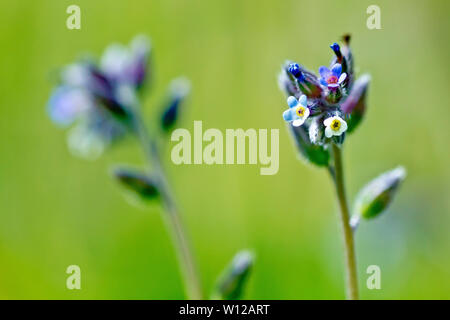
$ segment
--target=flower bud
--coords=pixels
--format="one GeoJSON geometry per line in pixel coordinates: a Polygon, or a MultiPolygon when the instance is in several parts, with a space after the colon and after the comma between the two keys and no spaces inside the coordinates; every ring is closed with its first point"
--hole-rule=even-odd
{"type": "Polygon", "coordinates": [[[184,78],[178,78],[173,80],[169,88],[169,95],[168,102],[166,106],[163,111],[161,118],[161,126],[164,131],[169,131],[175,124],[179,114],[179,109],[181,104],[190,91],[190,84],[188,80],[184,78]]]}
{"type": "Polygon", "coordinates": [[[137,35],[132,41],[130,45],[131,49],[131,54],[132,58],[130,61],[128,69],[126,71],[126,75],[128,76],[128,80],[133,84],[139,89],[143,86],[144,82],[149,82],[151,77],[149,65],[149,60],[151,52],[151,45],[150,41],[146,36],[142,35],[137,35]]]}
{"type": "Polygon", "coordinates": [[[406,170],[402,167],[398,167],[381,175],[370,182],[361,190],[356,199],[354,209],[355,216],[351,219],[355,221],[356,217],[362,216],[364,218],[368,219],[376,217],[386,209],[392,201],[400,184],[406,176],[406,170]]]}
{"type": "Polygon", "coordinates": [[[294,96],[298,98],[302,95],[299,88],[296,82],[296,79],[284,68],[283,67],[278,77],[278,83],[279,87],[286,95],[287,96],[294,96]]]}
{"type": "Polygon", "coordinates": [[[235,300],[241,298],[245,285],[250,274],[250,272],[254,262],[254,255],[250,252],[246,250],[237,253],[230,264],[218,279],[214,292],[212,295],[212,299],[235,300]]]}
{"type": "Polygon", "coordinates": [[[146,201],[151,200],[157,197],[159,192],[158,191],[156,182],[145,174],[131,169],[117,168],[113,173],[114,177],[127,189],[131,191],[141,199],[146,201]]]}
{"type": "Polygon", "coordinates": [[[293,76],[296,80],[297,85],[303,94],[310,98],[320,98],[322,91],[322,89],[316,76],[312,73],[308,71],[296,63],[290,63],[286,71],[293,76]]]}
{"type": "Polygon", "coordinates": [[[323,118],[321,117],[313,117],[315,118],[311,119],[311,123],[309,127],[309,137],[312,144],[318,145],[322,145],[324,141],[324,131],[323,118]]]}
{"type": "Polygon", "coordinates": [[[361,121],[364,115],[366,107],[366,97],[369,83],[371,79],[369,75],[365,74],[358,78],[354,84],[348,96],[345,100],[341,105],[341,109],[346,116],[346,120],[348,125],[348,132],[351,133],[357,126],[361,121]]]}
{"type": "Polygon", "coordinates": [[[342,38],[344,43],[343,47],[342,45],[341,51],[346,60],[347,64],[347,72],[349,77],[349,81],[353,80],[354,66],[353,56],[350,47],[350,42],[351,38],[350,34],[345,34],[342,38]]]}

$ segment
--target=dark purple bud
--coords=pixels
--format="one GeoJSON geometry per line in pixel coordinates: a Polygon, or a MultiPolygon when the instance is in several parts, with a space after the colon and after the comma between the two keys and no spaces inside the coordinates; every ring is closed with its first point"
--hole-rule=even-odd
{"type": "Polygon", "coordinates": [[[170,85],[168,102],[163,111],[161,118],[161,126],[164,131],[168,131],[173,128],[179,116],[180,107],[183,102],[190,91],[190,83],[187,79],[183,78],[176,78],[170,85]]]}
{"type": "Polygon", "coordinates": [[[336,43],[333,43],[330,47],[333,51],[337,57],[338,58],[338,62],[340,63],[339,59],[342,59],[342,54],[340,50],[340,46],[336,43]]]}
{"type": "Polygon", "coordinates": [[[304,77],[301,71],[300,67],[297,63],[293,63],[289,65],[288,70],[292,75],[300,81],[301,81],[305,78],[304,77]]]}

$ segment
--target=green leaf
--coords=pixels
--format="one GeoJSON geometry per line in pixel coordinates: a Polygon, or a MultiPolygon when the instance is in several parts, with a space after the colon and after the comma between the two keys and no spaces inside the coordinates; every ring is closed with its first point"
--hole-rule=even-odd
{"type": "Polygon", "coordinates": [[[296,127],[289,125],[289,129],[294,139],[297,148],[300,154],[305,160],[318,166],[328,166],[330,158],[330,153],[322,145],[314,144],[311,142],[308,130],[310,130],[304,125],[296,127]]]}
{"type": "Polygon", "coordinates": [[[250,251],[244,250],[237,253],[229,265],[219,277],[212,295],[212,299],[219,300],[217,299],[226,300],[234,300],[242,298],[243,291],[253,265],[254,257],[250,251]]]}
{"type": "Polygon", "coordinates": [[[151,200],[157,197],[159,192],[158,193],[157,185],[154,180],[145,174],[132,169],[117,168],[119,169],[115,169],[113,173],[115,178],[118,180],[123,187],[137,195],[141,199],[146,201],[151,200]]]}
{"type": "MultiPolygon", "coordinates": [[[[355,204],[355,216],[361,216],[366,219],[371,219],[381,214],[389,205],[392,201],[400,184],[406,176],[406,170],[402,167],[398,167],[381,175],[370,182],[361,190],[356,199],[355,204]]],[[[355,221],[355,218],[351,219],[355,221]]]]}

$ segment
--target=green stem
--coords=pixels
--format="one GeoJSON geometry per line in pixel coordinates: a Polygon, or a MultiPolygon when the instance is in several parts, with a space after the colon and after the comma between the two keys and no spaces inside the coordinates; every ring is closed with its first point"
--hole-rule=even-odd
{"type": "Polygon", "coordinates": [[[332,149],[334,161],[334,174],[331,175],[334,182],[337,197],[340,209],[340,218],[343,231],[345,251],[346,271],[347,300],[359,300],[356,261],[353,233],[350,223],[350,217],[344,184],[344,178],[342,162],[342,156],[340,147],[333,143],[332,144],[332,149]]]}
{"type": "Polygon", "coordinates": [[[152,139],[148,132],[139,110],[135,110],[134,119],[137,135],[141,145],[144,150],[148,163],[153,167],[153,177],[157,182],[164,207],[167,214],[163,216],[170,232],[172,240],[176,250],[180,268],[184,281],[187,295],[189,299],[198,300],[203,298],[200,280],[195,262],[185,229],[180,217],[177,206],[164,172],[162,165],[156,140],[152,139]]]}

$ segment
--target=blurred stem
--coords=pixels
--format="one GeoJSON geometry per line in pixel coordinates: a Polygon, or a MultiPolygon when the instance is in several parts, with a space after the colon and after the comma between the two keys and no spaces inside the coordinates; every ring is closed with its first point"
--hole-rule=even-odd
{"type": "Polygon", "coordinates": [[[353,233],[350,224],[350,218],[344,183],[344,177],[342,161],[342,155],[340,147],[333,143],[332,144],[332,149],[334,161],[334,170],[330,169],[330,173],[335,186],[338,201],[340,209],[340,218],[343,231],[345,251],[346,271],[347,300],[359,300],[356,261],[353,233]]]}
{"type": "Polygon", "coordinates": [[[141,145],[144,150],[149,165],[153,167],[153,178],[157,181],[163,204],[167,214],[163,215],[171,235],[173,243],[176,249],[180,268],[183,276],[187,295],[189,299],[198,300],[203,298],[200,280],[195,262],[185,229],[184,225],[181,220],[177,206],[169,185],[162,165],[158,148],[157,141],[149,135],[141,114],[139,108],[135,108],[134,113],[134,121],[137,135],[141,145]]]}

